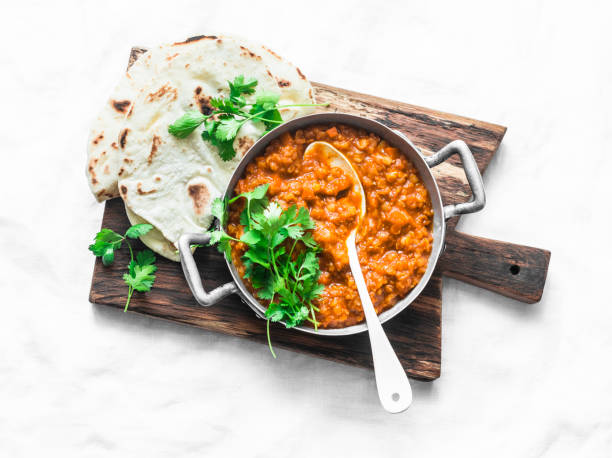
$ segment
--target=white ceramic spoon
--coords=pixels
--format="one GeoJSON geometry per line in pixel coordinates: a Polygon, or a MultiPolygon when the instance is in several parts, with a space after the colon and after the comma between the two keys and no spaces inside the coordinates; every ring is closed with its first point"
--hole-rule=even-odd
{"type": "Polygon", "coordinates": [[[358,291],[366,320],[371,345],[376,382],[380,401],[384,409],[391,413],[398,413],[407,409],[412,401],[412,392],[408,378],[391,345],[385,333],[379,320],[368,292],[358,258],[355,241],[358,227],[366,212],[366,203],[365,194],[358,175],[347,158],[329,143],[318,141],[312,143],[307,147],[306,151],[316,148],[327,153],[330,162],[333,166],[343,168],[353,179],[354,186],[361,196],[361,214],[358,223],[346,240],[350,266],[358,291]]]}

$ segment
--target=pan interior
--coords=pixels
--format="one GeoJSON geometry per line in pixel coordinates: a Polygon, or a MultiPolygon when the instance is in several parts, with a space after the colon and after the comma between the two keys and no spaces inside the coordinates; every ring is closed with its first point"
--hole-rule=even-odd
{"type": "MultiPolygon", "coordinates": [[[[380,322],[384,323],[402,311],[420,294],[427,284],[434,270],[443,247],[445,232],[444,212],[439,188],[430,170],[417,148],[407,138],[376,121],[352,115],[340,113],[322,113],[301,117],[288,122],[271,131],[254,144],[241,161],[232,176],[225,193],[225,198],[231,198],[236,185],[242,176],[248,164],[255,158],[264,153],[267,146],[275,139],[288,132],[316,124],[344,124],[363,129],[377,135],[402,152],[416,167],[428,191],[434,212],[433,229],[433,237],[434,241],[426,271],[417,285],[407,296],[379,315],[380,322]]],[[[265,317],[265,309],[246,287],[233,264],[226,260],[229,269],[243,299],[255,312],[260,319],[265,317]]],[[[356,334],[368,330],[364,322],[350,327],[330,329],[320,329],[316,331],[312,328],[307,326],[299,326],[294,329],[317,335],[334,336],[356,334]]]]}

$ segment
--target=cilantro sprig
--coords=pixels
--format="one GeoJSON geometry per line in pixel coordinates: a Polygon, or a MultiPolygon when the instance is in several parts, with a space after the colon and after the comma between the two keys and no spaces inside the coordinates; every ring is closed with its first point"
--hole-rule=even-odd
{"type": "Polygon", "coordinates": [[[157,268],[155,264],[156,258],[152,251],[147,249],[137,252],[135,257],[129,239],[135,239],[149,232],[154,226],[145,223],[134,225],[127,229],[124,235],[119,234],[110,229],[106,228],[101,229],[95,236],[94,243],[89,246],[89,250],[97,257],[101,257],[104,265],[109,266],[114,262],[115,256],[115,252],[119,250],[124,242],[127,244],[130,255],[130,260],[127,273],[124,273],[123,278],[128,287],[128,294],[124,310],[126,313],[134,291],[145,292],[149,291],[153,285],[157,268]]]}
{"type": "Polygon", "coordinates": [[[242,258],[245,268],[244,278],[248,278],[256,292],[257,297],[269,303],[266,311],[268,344],[272,355],[276,358],[270,340],[270,322],[283,322],[287,328],[298,326],[305,320],[311,322],[317,330],[318,324],[314,313],[319,310],[312,302],[320,295],[324,288],[318,281],[321,273],[317,256],[320,249],[311,235],[315,225],[306,208],[298,208],[294,205],[284,211],[277,202],[269,202],[266,196],[269,184],[265,184],[227,200],[215,199],[212,205],[212,214],[219,219],[219,226],[210,230],[210,245],[215,245],[231,261],[231,241],[244,243],[248,247],[242,258]],[[240,216],[240,223],[245,227],[241,239],[236,239],[225,232],[224,228],[227,221],[229,205],[240,199],[246,199],[245,207],[240,216]]]}
{"type": "Polygon", "coordinates": [[[188,111],[168,127],[168,132],[178,138],[186,138],[198,127],[204,123],[204,128],[201,134],[203,140],[209,142],[218,149],[218,153],[224,161],[231,160],[236,154],[233,143],[240,129],[246,122],[254,120],[263,122],[266,128],[265,133],[284,122],[279,110],[284,108],[299,107],[325,106],[329,104],[304,104],[278,105],[280,94],[266,92],[254,93],[258,82],[255,78],[245,78],[243,74],[234,78],[233,82],[228,81],[229,91],[229,98],[219,97],[210,99],[209,103],[212,108],[211,114],[205,115],[198,111],[188,111]],[[246,96],[255,95],[255,100],[247,101],[246,96]]]}

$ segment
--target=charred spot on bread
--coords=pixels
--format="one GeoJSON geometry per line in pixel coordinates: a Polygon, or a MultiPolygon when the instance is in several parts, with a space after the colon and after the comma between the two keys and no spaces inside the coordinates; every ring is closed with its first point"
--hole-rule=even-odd
{"type": "Polygon", "coordinates": [[[149,156],[148,156],[147,161],[150,165],[151,164],[160,144],[161,146],[161,139],[159,136],[155,135],[153,137],[152,144],[149,156]]]}
{"type": "Polygon", "coordinates": [[[131,103],[130,100],[118,100],[120,101],[115,100],[111,100],[112,107],[118,112],[124,114],[131,103]]]}
{"type": "Polygon", "coordinates": [[[137,184],[137,193],[140,195],[145,195],[150,194],[156,192],[156,189],[152,189],[148,191],[144,191],[142,188],[142,184],[143,183],[139,182],[137,184]]]}
{"type": "Polygon", "coordinates": [[[238,153],[242,156],[253,146],[254,142],[253,138],[247,137],[239,137],[238,142],[238,153]]]}
{"type": "Polygon", "coordinates": [[[193,202],[194,211],[197,215],[201,215],[204,211],[210,199],[210,194],[208,189],[206,185],[202,183],[196,183],[188,186],[188,193],[193,202]]]}
{"type": "Polygon", "coordinates": [[[97,185],[98,181],[96,177],[95,168],[98,162],[98,158],[91,158],[88,165],[88,171],[90,175],[92,185],[97,185]]]}
{"type": "Polygon", "coordinates": [[[126,143],[127,137],[129,130],[130,129],[126,128],[121,131],[119,139],[119,143],[122,149],[123,148],[124,148],[126,143]]]}
{"type": "Polygon", "coordinates": [[[198,105],[200,112],[205,115],[209,115],[213,110],[213,108],[210,102],[211,97],[202,94],[202,88],[198,86],[195,90],[195,97],[194,95],[195,100],[198,105]]]}
{"type": "Polygon", "coordinates": [[[281,60],[281,57],[273,51],[271,49],[264,47],[263,47],[264,49],[278,59],[281,60]]]}
{"type": "Polygon", "coordinates": [[[240,48],[242,50],[241,55],[252,58],[257,60],[261,60],[261,57],[253,52],[247,48],[241,45],[240,48]]]}
{"type": "Polygon", "coordinates": [[[209,36],[203,35],[197,35],[199,36],[190,37],[185,40],[186,41],[180,42],[175,42],[174,45],[180,45],[187,44],[193,42],[199,41],[205,39],[212,39],[216,40],[218,37],[213,35],[209,36]]]}
{"type": "Polygon", "coordinates": [[[102,131],[97,137],[96,136],[92,142],[95,146],[96,145],[104,138],[104,134],[102,131]]]}
{"type": "Polygon", "coordinates": [[[165,84],[155,92],[149,93],[147,96],[147,101],[152,102],[158,100],[167,95],[170,95],[170,100],[176,100],[178,95],[176,88],[172,87],[168,84],[165,84]]]}

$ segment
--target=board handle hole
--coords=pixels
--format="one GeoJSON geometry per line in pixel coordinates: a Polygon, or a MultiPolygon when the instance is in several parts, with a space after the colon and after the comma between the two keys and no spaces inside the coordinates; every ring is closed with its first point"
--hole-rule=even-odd
{"type": "Polygon", "coordinates": [[[399,393],[393,393],[391,397],[394,402],[395,402],[399,401],[400,397],[399,393]]]}
{"type": "Polygon", "coordinates": [[[518,275],[520,271],[520,266],[519,266],[515,264],[513,265],[511,265],[509,270],[512,275],[518,275]]]}

